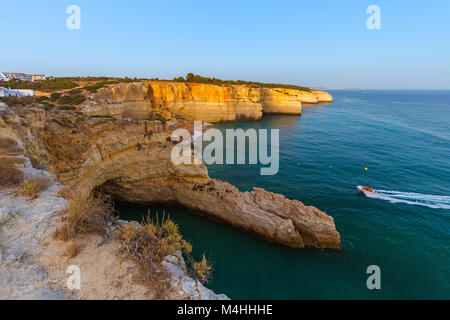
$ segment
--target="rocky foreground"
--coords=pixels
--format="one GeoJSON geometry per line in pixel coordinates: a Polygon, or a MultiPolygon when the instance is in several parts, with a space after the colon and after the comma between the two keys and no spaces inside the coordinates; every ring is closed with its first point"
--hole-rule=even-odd
{"type": "MultiPolygon", "coordinates": [[[[54,239],[53,235],[61,220],[61,213],[68,207],[68,201],[58,194],[64,188],[45,170],[33,168],[29,159],[24,154],[14,156],[25,161],[19,167],[27,179],[45,178],[48,183],[47,189],[34,198],[16,194],[18,190],[8,189],[0,190],[0,299],[36,300],[95,299],[182,299],[207,300],[227,299],[226,295],[218,295],[187,274],[187,269],[180,251],[168,256],[163,263],[171,279],[171,290],[166,291],[163,296],[148,287],[133,281],[134,272],[137,268],[132,261],[118,259],[117,254],[118,240],[112,236],[106,241],[99,235],[87,235],[77,241],[83,249],[76,257],[68,259],[65,252],[66,244],[54,239]],[[67,268],[71,265],[78,265],[82,271],[81,278],[81,290],[69,289],[66,284],[67,278],[67,268]]],[[[111,234],[128,222],[119,220],[117,225],[110,224],[111,234]]]]}

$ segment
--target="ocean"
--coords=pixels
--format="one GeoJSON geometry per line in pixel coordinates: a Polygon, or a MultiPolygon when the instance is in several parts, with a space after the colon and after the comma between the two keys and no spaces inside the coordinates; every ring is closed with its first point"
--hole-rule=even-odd
{"type": "MultiPolygon", "coordinates": [[[[231,182],[242,191],[250,191],[255,185],[318,208],[334,218],[337,229],[341,236],[341,250],[293,249],[269,242],[179,208],[160,206],[151,207],[152,212],[165,210],[179,225],[182,235],[194,245],[193,256],[199,260],[204,252],[213,264],[215,277],[206,285],[217,293],[224,293],[232,299],[450,299],[450,91],[383,91],[337,90],[332,92],[334,103],[303,108],[302,116],[268,115],[258,122],[219,123],[213,126],[221,130],[229,128],[280,128],[280,166],[278,175],[261,177],[259,165],[208,165],[209,176],[231,182]],[[379,265],[381,273],[381,290],[369,290],[366,285],[367,269],[371,265],[379,265]],[[356,190],[357,185],[368,185],[380,192],[368,198],[356,190]]],[[[132,205],[119,207],[121,218],[140,220],[148,209],[132,205]]]]}

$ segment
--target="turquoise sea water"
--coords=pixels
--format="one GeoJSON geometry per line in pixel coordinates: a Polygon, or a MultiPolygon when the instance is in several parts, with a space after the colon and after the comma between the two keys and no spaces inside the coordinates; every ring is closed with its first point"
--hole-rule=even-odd
{"type": "MultiPolygon", "coordinates": [[[[342,241],[342,250],[293,249],[267,242],[224,225],[190,213],[180,208],[155,207],[151,209],[165,210],[179,223],[182,234],[194,244],[194,256],[198,259],[204,251],[214,264],[214,279],[207,285],[214,291],[227,294],[231,299],[423,299],[450,299],[450,91],[333,91],[334,103],[303,109],[302,117],[280,115],[266,116],[259,122],[216,124],[215,128],[280,128],[280,170],[276,176],[260,176],[258,166],[244,165],[216,165],[208,167],[210,176],[228,181],[243,191],[251,190],[253,186],[261,187],[318,208],[333,216],[342,241]],[[381,269],[381,290],[369,291],[366,286],[366,270],[369,265],[378,265],[381,269]],[[373,199],[357,193],[356,185],[368,185],[383,191],[373,199]]],[[[141,219],[147,208],[123,205],[120,209],[122,218],[141,219]]]]}

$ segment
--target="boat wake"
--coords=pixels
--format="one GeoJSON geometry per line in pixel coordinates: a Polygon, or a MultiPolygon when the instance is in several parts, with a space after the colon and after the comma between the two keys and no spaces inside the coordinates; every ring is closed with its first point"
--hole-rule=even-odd
{"type": "Polygon", "coordinates": [[[376,190],[376,193],[372,194],[368,193],[364,193],[367,197],[389,201],[392,203],[404,203],[412,205],[418,205],[436,209],[450,209],[450,196],[442,196],[414,193],[394,191],[380,190],[376,190]]]}

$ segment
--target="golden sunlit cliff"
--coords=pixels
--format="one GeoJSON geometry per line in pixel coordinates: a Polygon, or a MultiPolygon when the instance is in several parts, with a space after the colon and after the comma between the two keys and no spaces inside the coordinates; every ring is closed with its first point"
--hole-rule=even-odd
{"type": "Polygon", "coordinates": [[[315,104],[322,102],[331,102],[332,98],[329,93],[321,91],[305,91],[282,88],[268,88],[245,85],[221,85],[179,82],[147,81],[145,82],[125,83],[107,87],[101,89],[90,97],[89,101],[82,106],[81,111],[90,116],[100,115],[135,119],[153,119],[170,120],[174,118],[190,120],[200,120],[208,122],[215,122],[249,120],[259,120],[263,114],[302,114],[302,103],[315,104]]]}

